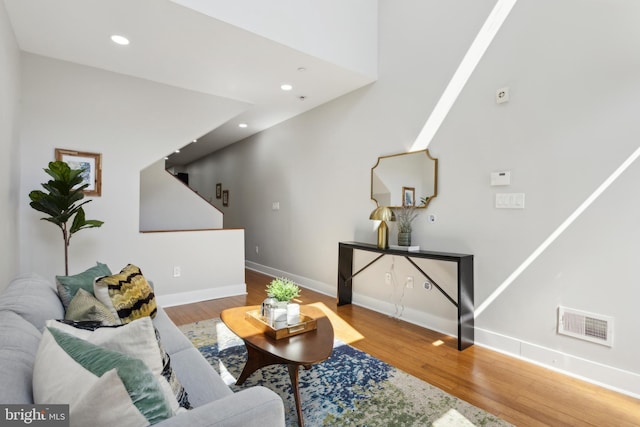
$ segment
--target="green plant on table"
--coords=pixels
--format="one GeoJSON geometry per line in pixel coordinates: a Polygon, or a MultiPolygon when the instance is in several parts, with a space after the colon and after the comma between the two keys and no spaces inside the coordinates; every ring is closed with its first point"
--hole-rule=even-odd
{"type": "Polygon", "coordinates": [[[281,302],[287,302],[295,298],[299,297],[301,291],[299,287],[296,283],[289,279],[284,277],[282,278],[276,278],[271,281],[269,285],[267,285],[266,290],[267,294],[271,295],[277,300],[281,302]]]}

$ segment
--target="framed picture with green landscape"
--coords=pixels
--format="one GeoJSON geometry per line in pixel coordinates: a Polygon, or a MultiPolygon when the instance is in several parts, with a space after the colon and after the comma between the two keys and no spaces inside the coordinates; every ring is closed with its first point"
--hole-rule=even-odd
{"type": "Polygon", "coordinates": [[[101,196],[101,154],[97,153],[81,152],[73,150],[55,148],[55,160],[67,163],[71,169],[83,169],[82,175],[83,180],[82,184],[88,184],[83,193],[88,196],[101,196]]]}

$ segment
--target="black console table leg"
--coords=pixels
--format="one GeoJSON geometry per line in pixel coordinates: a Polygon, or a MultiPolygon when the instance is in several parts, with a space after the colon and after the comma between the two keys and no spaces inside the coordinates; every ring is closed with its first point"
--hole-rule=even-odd
{"type": "Polygon", "coordinates": [[[340,246],[339,249],[338,274],[338,306],[349,304],[352,302],[352,279],[353,257],[353,249],[340,246]]]}

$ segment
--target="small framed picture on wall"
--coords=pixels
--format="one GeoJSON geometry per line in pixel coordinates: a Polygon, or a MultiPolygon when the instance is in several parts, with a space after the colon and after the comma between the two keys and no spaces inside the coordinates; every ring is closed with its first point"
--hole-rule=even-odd
{"type": "Polygon", "coordinates": [[[403,200],[402,205],[405,206],[415,206],[415,188],[413,187],[403,187],[403,200]]]}
{"type": "Polygon", "coordinates": [[[80,176],[83,178],[82,185],[87,184],[87,186],[82,192],[88,196],[101,196],[101,154],[97,153],[91,153],[55,148],[55,160],[64,162],[68,164],[70,168],[75,170],[80,169],[83,171],[80,176]]]}
{"type": "Polygon", "coordinates": [[[223,191],[222,192],[222,198],[223,206],[228,206],[229,204],[229,190],[225,190],[223,191]]]}
{"type": "Polygon", "coordinates": [[[222,185],[221,183],[217,183],[216,186],[216,198],[219,199],[222,197],[222,185]]]}

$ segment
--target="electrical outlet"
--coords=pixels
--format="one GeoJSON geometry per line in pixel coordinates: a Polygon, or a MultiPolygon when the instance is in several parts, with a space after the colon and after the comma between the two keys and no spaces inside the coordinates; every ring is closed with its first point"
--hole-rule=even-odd
{"type": "Polygon", "coordinates": [[[424,289],[428,291],[432,290],[432,286],[433,287],[432,283],[428,281],[424,281],[423,286],[424,289]]]}
{"type": "Polygon", "coordinates": [[[386,272],[385,275],[385,284],[389,285],[390,283],[391,285],[391,274],[390,272],[386,272]]]}
{"type": "Polygon", "coordinates": [[[181,275],[181,267],[179,266],[174,266],[173,269],[173,277],[180,277],[181,275]]]}
{"type": "Polygon", "coordinates": [[[411,276],[407,276],[406,279],[406,288],[413,289],[414,285],[414,278],[411,276]]]}

